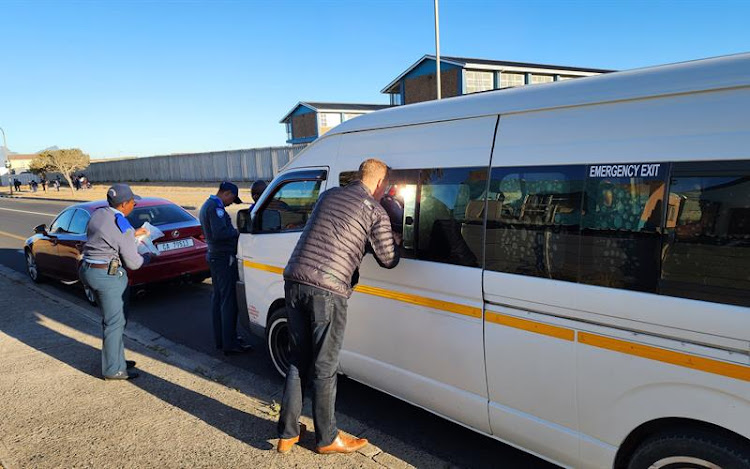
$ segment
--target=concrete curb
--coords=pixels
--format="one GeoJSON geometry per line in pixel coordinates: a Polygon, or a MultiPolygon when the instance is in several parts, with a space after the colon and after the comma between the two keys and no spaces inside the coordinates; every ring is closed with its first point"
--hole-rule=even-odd
{"type": "MultiPolygon", "coordinates": [[[[126,338],[146,348],[163,356],[163,361],[198,375],[241,393],[249,400],[255,408],[272,418],[277,415],[276,401],[280,399],[282,389],[278,383],[174,342],[147,328],[133,321],[129,321],[124,334],[126,338]]],[[[29,281],[26,276],[0,264],[0,279],[4,278],[21,285],[50,300],[62,305],[96,324],[102,323],[100,316],[29,281]]],[[[375,445],[369,444],[355,455],[378,467],[410,467],[410,465],[399,460],[375,445]]],[[[366,438],[372,431],[365,423],[346,415],[336,414],[341,427],[346,428],[348,433],[366,438]]],[[[433,467],[452,467],[449,463],[425,453],[424,458],[433,467]]],[[[310,415],[308,401],[305,412],[300,420],[311,428],[314,422],[304,414],[310,415]]]]}
{"type": "Polygon", "coordinates": [[[4,194],[0,194],[0,198],[7,198],[27,200],[35,200],[55,202],[63,202],[80,203],[84,203],[88,201],[73,199],[54,198],[44,197],[33,197],[12,195],[4,194]]]}

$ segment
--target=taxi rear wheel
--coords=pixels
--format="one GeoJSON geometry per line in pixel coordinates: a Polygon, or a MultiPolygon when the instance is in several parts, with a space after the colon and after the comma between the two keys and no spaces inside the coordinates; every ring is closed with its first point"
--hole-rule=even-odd
{"type": "Polygon", "coordinates": [[[30,249],[26,249],[25,252],[26,266],[27,272],[32,281],[36,283],[40,283],[42,281],[42,277],[34,255],[30,249]]]}
{"type": "Polygon", "coordinates": [[[286,309],[284,307],[274,310],[269,318],[268,325],[266,329],[266,345],[267,351],[276,370],[282,377],[285,377],[289,369],[290,358],[291,354],[288,320],[286,309]]]}
{"type": "Polygon", "coordinates": [[[687,468],[696,469],[738,469],[750,467],[750,445],[742,443],[739,438],[733,439],[714,432],[704,431],[673,431],[656,435],[643,442],[635,451],[627,467],[629,469],[683,469],[687,468]]]}

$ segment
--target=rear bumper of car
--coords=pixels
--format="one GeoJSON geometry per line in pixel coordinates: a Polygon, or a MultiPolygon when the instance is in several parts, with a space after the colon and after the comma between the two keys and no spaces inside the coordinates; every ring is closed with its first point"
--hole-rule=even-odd
{"type": "Polygon", "coordinates": [[[208,264],[206,260],[206,254],[205,250],[200,250],[196,252],[186,255],[175,256],[171,258],[164,258],[152,257],[153,262],[135,271],[128,271],[130,285],[140,285],[167,281],[181,278],[183,277],[210,276],[210,272],[208,264]]]}

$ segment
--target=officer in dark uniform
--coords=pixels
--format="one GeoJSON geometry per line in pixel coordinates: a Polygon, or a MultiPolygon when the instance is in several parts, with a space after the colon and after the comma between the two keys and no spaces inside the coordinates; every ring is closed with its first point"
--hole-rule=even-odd
{"type": "Polygon", "coordinates": [[[233,203],[243,203],[238,195],[238,187],[230,182],[222,182],[216,195],[211,195],[200,209],[200,220],[208,246],[208,259],[213,286],[212,301],[212,315],[216,348],[223,350],[225,355],[240,353],[252,350],[252,346],[243,344],[238,337],[236,331],[237,313],[236,283],[238,279],[238,269],[236,256],[239,234],[232,224],[231,218],[224,208],[233,203]]]}
{"type": "Polygon", "coordinates": [[[143,227],[135,231],[126,218],[132,211],[140,197],[135,195],[127,184],[114,184],[107,192],[108,207],[100,208],[93,213],[87,228],[87,241],[83,249],[83,258],[79,271],[80,280],[95,293],[96,299],[102,311],[103,321],[102,374],[105,380],[125,380],[134,378],[139,375],[130,369],[135,367],[135,362],[125,360],[123,338],[123,332],[126,324],[125,301],[127,295],[128,277],[123,265],[134,271],[151,260],[148,254],[140,255],[137,250],[135,236],[149,233],[143,227]]]}

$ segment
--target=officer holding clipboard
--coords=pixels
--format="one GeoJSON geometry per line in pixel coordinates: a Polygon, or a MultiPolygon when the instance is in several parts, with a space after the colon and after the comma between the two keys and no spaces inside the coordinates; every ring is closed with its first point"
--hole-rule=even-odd
{"type": "Polygon", "coordinates": [[[150,254],[138,254],[135,236],[149,233],[143,227],[136,231],[126,218],[132,211],[140,197],[135,195],[127,184],[114,184],[107,192],[108,207],[100,208],[93,213],[87,228],[87,241],[83,249],[83,258],[79,271],[80,280],[93,291],[103,316],[102,374],[105,380],[125,380],[137,377],[138,373],[130,370],[135,367],[135,362],[125,360],[123,338],[123,334],[126,323],[125,310],[125,302],[128,284],[128,277],[123,265],[132,270],[136,270],[150,261],[150,254]]]}

